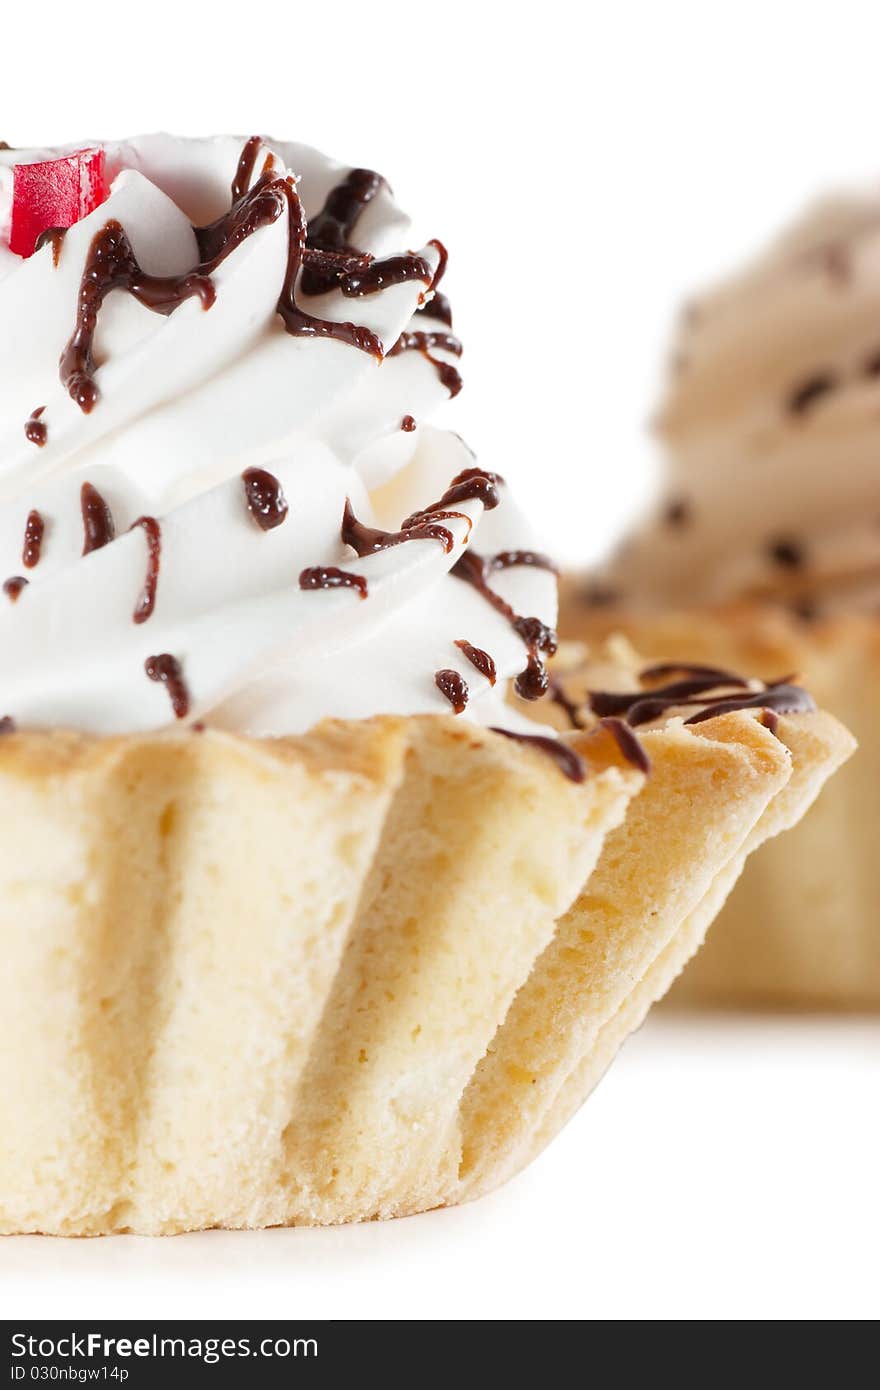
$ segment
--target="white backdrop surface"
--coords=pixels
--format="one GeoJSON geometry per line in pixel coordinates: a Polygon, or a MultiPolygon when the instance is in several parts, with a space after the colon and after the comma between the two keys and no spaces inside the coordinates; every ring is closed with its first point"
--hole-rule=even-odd
{"type": "MultiPolygon", "coordinates": [[[[45,2],[4,15],[3,137],[13,145],[165,128],[183,133],[264,131],[303,140],[386,173],[425,235],[440,235],[452,252],[447,284],[466,349],[465,388],[454,415],[485,463],[507,475],[565,562],[597,556],[644,496],[653,471],[645,430],[669,327],[682,295],[750,250],[818,186],[880,176],[880,15],[871,3],[603,4],[372,4],[187,7],[164,0],[110,12],[45,2]]],[[[726,1019],[717,1021],[655,1020],[631,1043],[584,1111],[538,1165],[497,1197],[464,1210],[362,1229],[70,1243],[36,1239],[0,1241],[0,1316],[243,1316],[569,1318],[833,1318],[877,1315],[878,1024],[871,1020],[726,1019]]]]}

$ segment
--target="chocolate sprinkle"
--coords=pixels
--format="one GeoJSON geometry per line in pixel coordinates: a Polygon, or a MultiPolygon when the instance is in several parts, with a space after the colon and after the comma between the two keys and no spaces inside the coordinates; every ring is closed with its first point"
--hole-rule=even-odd
{"type": "Polygon", "coordinates": [[[781,538],[769,543],[768,552],[772,560],[782,568],[799,569],[804,565],[805,558],[802,546],[795,541],[790,539],[781,538]]]}
{"type": "Polygon", "coordinates": [[[670,499],[663,511],[663,520],[666,525],[679,530],[689,525],[692,519],[692,508],[690,502],[683,498],[670,499]]]}
{"type": "Polygon", "coordinates": [[[365,577],[334,567],[315,566],[304,569],[299,576],[299,588],[304,591],[325,590],[342,587],[352,588],[358,591],[360,599],[366,599],[368,595],[368,585],[365,577]]]}
{"type": "Polygon", "coordinates": [[[151,516],[141,516],[132,525],[131,530],[140,527],[146,535],[148,556],[147,570],[143,587],[133,614],[133,621],[137,624],[141,624],[149,619],[154,611],[160,567],[161,553],[161,530],[159,521],[151,516]]]}
{"type": "Polygon", "coordinates": [[[17,601],[21,593],[27,586],[29,582],[25,577],[19,576],[12,576],[3,582],[3,591],[9,599],[13,602],[17,601]]]}
{"type": "Polygon", "coordinates": [[[815,621],[819,615],[819,608],[817,602],[813,599],[804,597],[795,601],[791,606],[791,611],[796,618],[805,623],[810,623],[815,621]]]}
{"type": "Polygon", "coordinates": [[[91,483],[83,482],[81,489],[81,508],[84,532],[84,542],[82,554],[85,555],[103,547],[115,538],[115,525],[110,508],[103,497],[91,483]]]}
{"type": "Polygon", "coordinates": [[[47,426],[41,419],[46,406],[40,406],[33,411],[24,426],[24,432],[27,439],[38,447],[43,447],[47,440],[47,426]]]}
{"type": "Polygon", "coordinates": [[[494,726],[489,731],[498,734],[532,748],[553,759],[562,773],[570,780],[576,783],[583,783],[586,778],[586,765],[577,752],[562,740],[542,735],[531,735],[494,726]]]}
{"type": "Polygon", "coordinates": [[[437,687],[452,706],[455,714],[461,714],[465,709],[468,703],[469,693],[467,684],[461,675],[453,669],[441,669],[435,673],[434,680],[437,687]]]}
{"type": "Polygon", "coordinates": [[[45,527],[45,523],[39,511],[34,509],[30,511],[26,522],[22,555],[22,562],[26,568],[33,568],[39,563],[45,527]]]}
{"type": "Polygon", "coordinates": [[[582,593],[583,602],[589,607],[609,607],[619,602],[621,595],[620,591],[609,586],[596,583],[592,583],[582,593]]]}
{"type": "Polygon", "coordinates": [[[10,734],[16,731],[16,722],[11,716],[7,715],[0,718],[0,735],[10,734]]]}
{"type": "Polygon", "coordinates": [[[144,668],[149,679],[165,685],[170,698],[174,715],[178,719],[186,717],[189,711],[190,703],[189,693],[184,679],[181,664],[173,655],[166,653],[146,658],[144,668]]]}
{"type": "Polygon", "coordinates": [[[823,397],[833,390],[837,385],[837,378],[829,372],[819,372],[804,381],[793,390],[787,401],[787,408],[790,413],[797,415],[805,414],[823,397]]]}
{"type": "Polygon", "coordinates": [[[242,476],[248,509],[261,530],[268,531],[280,526],[287,517],[289,508],[280,481],[272,474],[260,468],[249,468],[243,472],[242,476]]]}
{"type": "Polygon", "coordinates": [[[495,662],[489,653],[473,645],[465,639],[458,639],[455,644],[476,669],[487,679],[492,686],[496,685],[497,675],[495,662]]]}
{"type": "Polygon", "coordinates": [[[402,417],[400,429],[406,432],[413,432],[416,428],[416,420],[411,414],[407,414],[402,417]]]}

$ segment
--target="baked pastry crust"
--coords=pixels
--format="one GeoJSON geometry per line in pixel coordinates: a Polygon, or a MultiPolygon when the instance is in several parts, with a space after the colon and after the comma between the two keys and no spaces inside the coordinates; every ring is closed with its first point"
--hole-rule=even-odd
{"type": "Polygon", "coordinates": [[[661,613],[626,606],[590,607],[582,601],[576,585],[570,581],[563,603],[562,630],[597,651],[612,634],[624,635],[647,660],[710,663],[770,680],[796,672],[822,707],[835,713],[859,738],[859,754],[840,772],[794,833],[773,841],[751,862],[699,954],[670,995],[672,1002],[702,1005],[876,1009],[880,1004],[880,877],[877,870],[877,827],[880,823],[880,735],[876,724],[880,699],[880,623],[870,615],[851,613],[805,621],[781,605],[750,602],[661,613]]]}
{"type": "Polygon", "coordinates": [[[644,735],[654,768],[646,783],[605,726],[571,738],[589,773],[577,784],[529,745],[442,716],[327,723],[301,738],[255,740],[212,731],[104,739],[62,732],[10,734],[0,742],[0,782],[7,815],[0,850],[0,1011],[0,1230],[76,1235],[340,1222],[410,1213],[476,1196],[528,1162],[576,1108],[624,1038],[680,970],[755,841],[803,809],[806,782],[821,781],[850,746],[844,730],[820,713],[783,720],[776,738],[751,711],[684,728],[680,723],[644,735]]]}

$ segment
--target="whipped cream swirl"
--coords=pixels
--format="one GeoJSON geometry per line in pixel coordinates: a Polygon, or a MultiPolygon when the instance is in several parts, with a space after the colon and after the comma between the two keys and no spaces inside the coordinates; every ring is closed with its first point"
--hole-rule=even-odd
{"type": "Polygon", "coordinates": [[[880,601],[880,527],[878,523],[877,458],[880,451],[880,195],[871,192],[828,198],[812,208],[765,253],[726,282],[697,296],[684,311],[672,358],[672,373],[656,425],[667,457],[663,494],[657,510],[624,544],[596,591],[598,599],[635,599],[650,604],[725,602],[742,598],[783,603],[805,618],[847,611],[876,611],[880,601]]]}
{"type": "MultiPolygon", "coordinates": [[[[451,333],[447,303],[434,291],[446,257],[439,242],[406,251],[409,225],[383,179],[340,166],[303,145],[228,137],[190,140],[155,135],[104,146],[111,188],[102,205],[23,261],[4,246],[0,258],[0,535],[2,710],[20,725],[55,724],[103,732],[147,731],[185,718],[256,735],[303,732],[321,718],[457,711],[482,723],[535,729],[504,703],[511,678],[530,699],[543,690],[542,655],[552,649],[557,586],[503,480],[481,471],[459,436],[422,423],[456,391],[459,345],[451,333]],[[69,345],[96,302],[91,339],[71,375],[69,345]],[[125,284],[108,272],[109,257],[137,269],[125,284]]],[[[14,165],[56,157],[57,150],[0,152],[0,232],[10,229],[14,165]]]]}

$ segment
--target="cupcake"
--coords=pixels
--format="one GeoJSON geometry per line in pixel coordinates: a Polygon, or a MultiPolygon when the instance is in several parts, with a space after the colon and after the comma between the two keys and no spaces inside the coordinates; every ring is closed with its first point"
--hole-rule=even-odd
{"type": "Polygon", "coordinates": [[[877,854],[880,819],[880,746],[875,726],[880,690],[880,528],[876,478],[880,425],[880,197],[831,198],[815,207],[764,256],[721,287],[697,297],[682,315],[667,390],[656,423],[666,459],[660,503],[600,571],[570,585],[566,616],[568,629],[594,644],[611,632],[625,633],[650,663],[672,659],[753,672],[769,682],[799,672],[819,701],[844,719],[859,738],[862,752],[795,834],[765,849],[745,876],[675,997],[700,1002],[871,1008],[880,1004],[880,871],[877,854]]]}
{"type": "Polygon", "coordinates": [[[415,251],[385,179],[284,141],[150,137],[80,149],[3,152],[1,185],[4,444],[0,504],[3,658],[0,1039],[0,1230],[78,1235],[342,1222],[406,1214],[475,1197],[519,1170],[553,1137],[693,951],[752,847],[797,817],[852,746],[848,733],[799,691],[771,728],[759,702],[690,723],[670,709],[640,738],[617,716],[558,733],[545,659],[555,651],[556,576],[501,476],[480,466],[459,436],[426,423],[461,384],[439,241],[415,251]]]}

